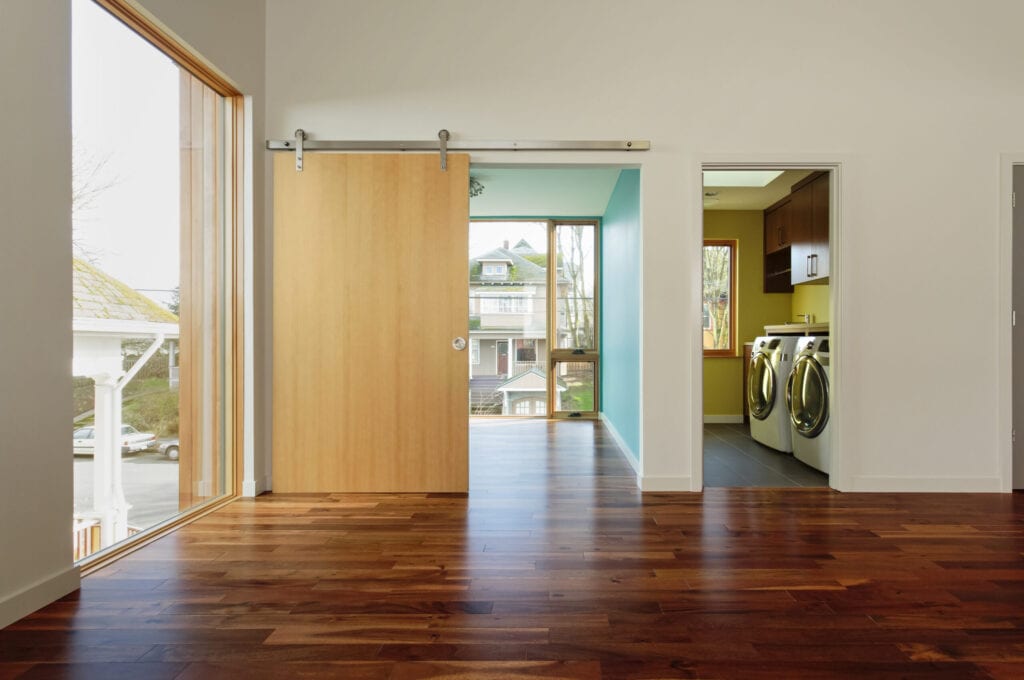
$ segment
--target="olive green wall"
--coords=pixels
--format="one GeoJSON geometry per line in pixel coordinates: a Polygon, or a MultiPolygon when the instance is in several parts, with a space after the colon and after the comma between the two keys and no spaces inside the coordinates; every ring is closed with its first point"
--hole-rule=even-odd
{"type": "Polygon", "coordinates": [[[794,292],[792,296],[792,320],[796,320],[804,314],[811,314],[814,323],[821,323],[830,322],[830,312],[829,285],[803,284],[794,287],[794,292]]]}
{"type": "MultiPolygon", "coordinates": [[[[763,334],[763,325],[787,322],[793,310],[792,294],[763,293],[763,215],[761,211],[704,211],[704,238],[737,239],[737,353],[735,357],[721,358],[704,358],[704,416],[742,416],[743,374],[742,345],[763,334]]],[[[827,290],[826,286],[810,286],[827,290]]]]}

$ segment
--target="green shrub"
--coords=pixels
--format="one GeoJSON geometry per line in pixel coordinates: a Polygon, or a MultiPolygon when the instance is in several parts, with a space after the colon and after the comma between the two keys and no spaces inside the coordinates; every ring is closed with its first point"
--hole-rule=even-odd
{"type": "Polygon", "coordinates": [[[178,436],[179,422],[179,394],[177,390],[158,391],[138,396],[123,404],[122,411],[122,421],[133,426],[138,430],[144,432],[153,432],[158,438],[178,436]]]}

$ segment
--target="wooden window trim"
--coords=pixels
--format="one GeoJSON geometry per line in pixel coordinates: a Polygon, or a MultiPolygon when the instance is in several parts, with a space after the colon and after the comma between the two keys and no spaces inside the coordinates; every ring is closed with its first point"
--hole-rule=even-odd
{"type": "Polygon", "coordinates": [[[704,358],[735,358],[741,355],[737,354],[736,303],[736,286],[738,273],[736,268],[738,244],[737,239],[704,239],[702,249],[702,277],[703,275],[703,247],[712,246],[725,246],[730,248],[729,303],[729,349],[703,349],[704,358]]]}
{"type": "Polygon", "coordinates": [[[550,301],[547,340],[549,351],[548,390],[548,417],[552,419],[569,418],[598,419],[600,411],[600,342],[601,332],[600,301],[601,279],[601,219],[583,219],[553,218],[548,221],[549,235],[549,261],[548,284],[550,301]],[[560,226],[575,226],[573,225],[592,226],[594,231],[594,347],[583,350],[583,354],[575,354],[573,349],[556,348],[557,314],[557,300],[555,294],[557,287],[557,231],[560,226]],[[555,387],[557,378],[555,367],[558,363],[592,363],[594,372],[594,401],[593,410],[582,412],[555,409],[555,387]]]}
{"type": "Polygon", "coordinates": [[[223,97],[238,97],[243,95],[229,79],[194,53],[187,46],[161,26],[156,19],[127,0],[92,0],[179,65],[223,97]]]}

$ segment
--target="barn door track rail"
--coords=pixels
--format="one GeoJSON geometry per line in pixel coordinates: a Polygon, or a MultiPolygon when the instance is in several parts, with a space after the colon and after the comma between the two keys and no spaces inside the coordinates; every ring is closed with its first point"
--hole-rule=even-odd
{"type": "Polygon", "coordinates": [[[441,170],[447,170],[447,152],[452,151],[646,151],[650,150],[650,142],[646,140],[586,140],[564,141],[508,141],[452,140],[449,131],[445,129],[439,130],[437,141],[339,140],[310,140],[305,130],[297,129],[293,140],[268,140],[265,147],[271,151],[295,151],[296,171],[301,172],[303,168],[303,159],[305,151],[435,151],[439,153],[441,170]]]}

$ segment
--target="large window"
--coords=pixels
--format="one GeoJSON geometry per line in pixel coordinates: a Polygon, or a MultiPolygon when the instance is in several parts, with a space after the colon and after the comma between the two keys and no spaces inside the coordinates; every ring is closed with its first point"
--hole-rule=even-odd
{"type": "Polygon", "coordinates": [[[737,245],[735,240],[705,240],[703,250],[703,346],[705,356],[735,356],[735,301],[736,251],[737,245]]]}
{"type": "Polygon", "coordinates": [[[502,415],[572,417],[596,417],[596,394],[598,322],[598,227],[596,221],[554,220],[474,220],[470,226],[470,337],[471,341],[470,413],[474,415],[502,415]],[[550,369],[553,361],[560,368],[553,375],[550,369]]]}
{"type": "Polygon", "coordinates": [[[240,135],[241,97],[218,81],[205,76],[199,65],[120,0],[72,1],[73,245],[74,420],[70,429],[74,459],[74,559],[81,560],[234,491],[233,452],[237,442],[238,408],[236,261],[236,136],[240,135]]]}

